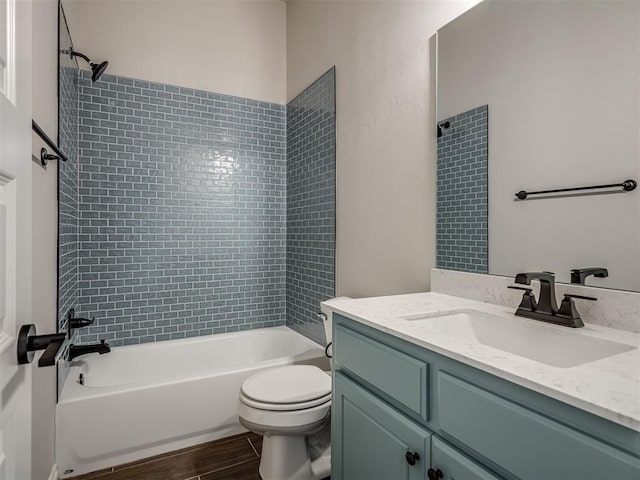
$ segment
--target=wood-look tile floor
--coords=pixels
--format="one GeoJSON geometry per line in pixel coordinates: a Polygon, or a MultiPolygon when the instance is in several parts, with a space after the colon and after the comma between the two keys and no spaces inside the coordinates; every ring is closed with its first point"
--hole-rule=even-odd
{"type": "Polygon", "coordinates": [[[152,457],[131,463],[74,477],[73,480],[260,480],[259,471],[259,456],[262,445],[262,437],[252,433],[246,433],[152,457]]]}

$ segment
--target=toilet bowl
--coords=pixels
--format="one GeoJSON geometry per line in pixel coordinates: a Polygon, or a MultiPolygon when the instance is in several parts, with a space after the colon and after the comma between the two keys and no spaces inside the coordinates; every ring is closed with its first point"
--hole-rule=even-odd
{"type": "Polygon", "coordinates": [[[249,377],[242,385],[238,406],[238,413],[240,421],[246,428],[263,436],[263,442],[260,465],[260,474],[263,480],[320,480],[330,475],[330,433],[331,375],[312,365],[288,365],[267,370],[249,377]]]}

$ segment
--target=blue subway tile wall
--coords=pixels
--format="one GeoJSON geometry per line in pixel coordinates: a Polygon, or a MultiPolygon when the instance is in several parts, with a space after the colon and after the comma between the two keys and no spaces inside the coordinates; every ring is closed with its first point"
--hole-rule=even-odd
{"type": "MultiPolygon", "coordinates": [[[[59,75],[58,144],[69,160],[51,163],[46,168],[58,168],[58,331],[67,331],[67,314],[71,308],[78,308],[78,270],[79,266],[78,245],[79,214],[78,207],[78,153],[79,149],[78,126],[79,104],[79,68],[76,60],[65,53],[59,53],[59,75]]],[[[60,5],[60,20],[59,36],[60,49],[64,52],[70,51],[72,45],[64,14],[60,5]]],[[[67,370],[63,363],[58,370],[60,385],[66,376],[67,370]]]]}
{"type": "Polygon", "coordinates": [[[285,106],[276,104],[105,74],[94,84],[85,71],[80,80],[79,256],[79,290],[81,314],[98,317],[97,323],[82,332],[80,343],[93,342],[104,339],[117,346],[285,324],[286,265],[286,171],[285,106]]]}
{"type": "Polygon", "coordinates": [[[59,254],[58,258],[59,266],[60,297],[58,303],[59,329],[66,329],[66,315],[69,309],[77,305],[78,292],[77,287],[78,261],[78,74],[79,70],[74,60],[63,54],[65,64],[61,64],[60,72],[59,139],[60,148],[68,157],[67,162],[58,162],[59,188],[59,254]]]}
{"type": "Polygon", "coordinates": [[[450,121],[450,126],[438,140],[437,145],[437,235],[436,262],[438,268],[480,273],[488,273],[488,106],[485,105],[438,122],[450,121]]]}
{"type": "Polygon", "coordinates": [[[286,242],[287,256],[286,308],[287,326],[320,343],[326,343],[322,322],[317,318],[320,302],[335,296],[335,174],[336,152],[335,68],[332,68],[287,105],[287,233],[286,242]]]}

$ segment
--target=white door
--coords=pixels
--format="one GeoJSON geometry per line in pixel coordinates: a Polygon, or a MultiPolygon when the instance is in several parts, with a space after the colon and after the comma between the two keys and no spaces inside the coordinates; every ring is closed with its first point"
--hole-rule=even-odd
{"type": "Polygon", "coordinates": [[[31,459],[31,365],[17,365],[16,340],[17,332],[22,324],[32,323],[31,312],[31,135],[31,0],[0,0],[0,480],[30,480],[31,459]]]}

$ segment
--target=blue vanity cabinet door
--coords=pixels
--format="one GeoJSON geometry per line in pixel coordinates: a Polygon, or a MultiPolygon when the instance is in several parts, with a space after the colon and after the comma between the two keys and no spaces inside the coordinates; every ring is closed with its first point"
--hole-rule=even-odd
{"type": "Polygon", "coordinates": [[[437,377],[438,381],[438,413],[441,430],[463,443],[485,458],[524,480],[588,480],[640,480],[640,459],[633,457],[602,442],[465,381],[439,370],[437,377]]]}
{"type": "Polygon", "coordinates": [[[332,480],[424,480],[430,464],[430,448],[431,432],[416,424],[339,372],[334,372],[334,392],[332,408],[332,480]],[[416,459],[414,465],[410,465],[411,458],[407,460],[407,452],[416,459]]]}
{"type": "Polygon", "coordinates": [[[455,449],[437,437],[433,435],[432,440],[431,461],[433,470],[442,472],[442,480],[500,480],[500,478],[489,471],[455,449]]]}

